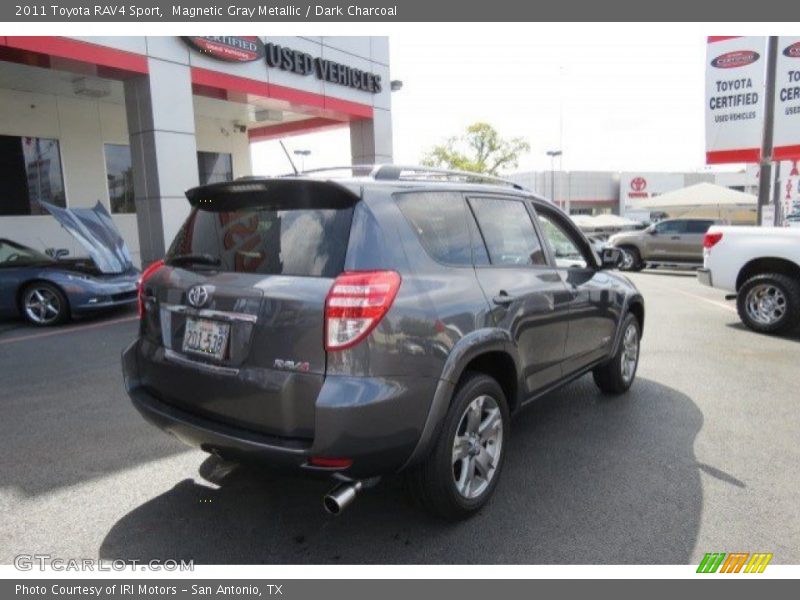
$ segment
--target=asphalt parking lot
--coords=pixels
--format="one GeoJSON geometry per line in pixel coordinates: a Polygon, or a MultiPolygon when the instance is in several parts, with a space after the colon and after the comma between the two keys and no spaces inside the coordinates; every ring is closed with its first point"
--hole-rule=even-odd
{"type": "Polygon", "coordinates": [[[756,335],[741,327],[733,305],[720,292],[699,286],[692,273],[656,270],[632,275],[646,298],[647,313],[638,380],[624,398],[605,399],[586,376],[528,409],[514,422],[506,467],[494,500],[474,520],[460,524],[441,523],[412,507],[402,494],[397,478],[385,479],[337,519],[324,514],[321,499],[330,483],[241,468],[226,472],[202,452],[189,449],[146,424],[132,408],[122,388],[118,354],[136,333],[135,314],[123,313],[50,331],[34,330],[16,322],[0,322],[1,489],[0,562],[9,564],[18,553],[46,553],[64,558],[99,557],[110,559],[193,559],[198,563],[697,563],[706,551],[772,551],[775,563],[800,563],[800,444],[798,353],[800,336],[777,338],[756,335]]]}

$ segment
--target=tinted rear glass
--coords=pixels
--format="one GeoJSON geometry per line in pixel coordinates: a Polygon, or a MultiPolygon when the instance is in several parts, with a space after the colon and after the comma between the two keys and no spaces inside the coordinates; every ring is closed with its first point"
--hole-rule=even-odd
{"type": "Polygon", "coordinates": [[[471,240],[467,224],[467,214],[463,198],[459,192],[425,192],[398,194],[395,198],[399,208],[416,232],[424,248],[432,258],[443,263],[454,265],[472,265],[471,240]]]}
{"type": "Polygon", "coordinates": [[[714,222],[711,220],[691,220],[687,222],[687,233],[706,233],[707,231],[714,222]]]}
{"type": "MultiPolygon", "coordinates": [[[[352,207],[337,209],[298,209],[242,208],[237,210],[213,212],[195,208],[176,236],[167,256],[167,261],[181,255],[205,255],[219,261],[218,270],[244,273],[336,277],[343,269],[353,212],[352,207]]],[[[196,264],[200,268],[208,268],[207,261],[196,264]]],[[[183,263],[185,267],[192,268],[192,263],[183,263]]]]}

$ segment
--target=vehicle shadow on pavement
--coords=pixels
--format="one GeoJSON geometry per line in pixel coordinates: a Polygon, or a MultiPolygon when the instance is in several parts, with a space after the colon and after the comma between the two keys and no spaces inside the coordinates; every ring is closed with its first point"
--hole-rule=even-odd
{"type": "Polygon", "coordinates": [[[696,541],[702,508],[702,488],[693,446],[704,416],[689,396],[648,379],[639,379],[627,395],[615,399],[601,395],[587,376],[527,408],[513,423],[507,461],[495,497],[483,511],[467,522],[446,524],[409,504],[398,477],[385,478],[376,488],[367,491],[340,517],[331,517],[322,512],[322,496],[332,485],[327,482],[239,467],[225,477],[218,488],[201,480],[184,479],[169,491],[145,503],[119,520],[105,538],[98,553],[104,560],[192,559],[200,564],[309,563],[573,563],[652,563],[687,564],[696,541]]]}
{"type": "MultiPolygon", "coordinates": [[[[774,338],[795,342],[800,342],[800,328],[790,331],[790,332],[778,335],[773,335],[774,338]]],[[[741,322],[737,321],[738,322],[726,323],[727,327],[741,331],[748,332],[755,336],[764,335],[753,332],[741,322]]]]}

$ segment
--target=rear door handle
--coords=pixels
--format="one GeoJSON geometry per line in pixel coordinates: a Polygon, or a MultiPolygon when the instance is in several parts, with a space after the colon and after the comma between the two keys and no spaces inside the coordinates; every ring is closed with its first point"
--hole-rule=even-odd
{"type": "Polygon", "coordinates": [[[673,236],[669,239],[674,240],[679,240],[682,238],[679,236],[673,236]]]}
{"type": "Polygon", "coordinates": [[[507,306],[515,301],[515,297],[509,295],[505,292],[501,291],[498,295],[494,296],[492,300],[494,304],[502,306],[507,306]]]}

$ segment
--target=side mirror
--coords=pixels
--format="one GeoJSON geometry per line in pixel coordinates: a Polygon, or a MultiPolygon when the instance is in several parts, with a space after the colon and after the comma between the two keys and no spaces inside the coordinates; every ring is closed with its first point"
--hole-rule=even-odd
{"type": "Polygon", "coordinates": [[[648,229],[647,232],[650,235],[657,235],[658,233],[656,229],[654,228],[650,228],[652,229],[648,229]]]}
{"type": "Polygon", "coordinates": [[[65,248],[56,249],[54,248],[49,248],[45,250],[45,254],[50,257],[56,260],[60,260],[60,259],[69,255],[69,250],[65,248]]]}
{"type": "Polygon", "coordinates": [[[601,269],[612,269],[619,266],[623,257],[622,251],[618,248],[614,247],[604,247],[601,252],[601,269]]]}

